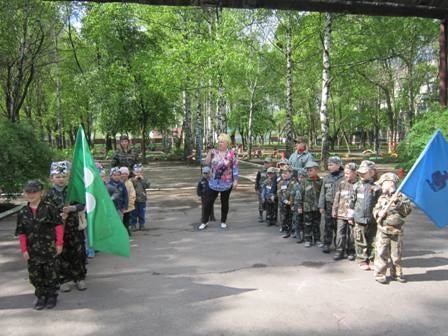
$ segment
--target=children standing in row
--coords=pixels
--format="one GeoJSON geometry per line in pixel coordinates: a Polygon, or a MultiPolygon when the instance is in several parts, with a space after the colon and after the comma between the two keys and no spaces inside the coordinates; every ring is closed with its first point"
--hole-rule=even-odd
{"type": "Polygon", "coordinates": [[[258,200],[258,205],[259,215],[258,220],[261,224],[264,220],[263,215],[264,210],[266,210],[264,207],[264,203],[262,199],[262,187],[264,183],[268,176],[267,171],[271,166],[272,168],[272,160],[269,156],[264,159],[263,165],[264,164],[263,168],[258,171],[256,176],[255,187],[255,191],[257,192],[258,200]]]}
{"type": "Polygon", "coordinates": [[[261,195],[263,203],[263,207],[266,211],[266,218],[267,226],[271,226],[276,224],[277,214],[277,179],[276,172],[277,174],[277,169],[273,167],[269,167],[267,170],[267,178],[264,182],[261,187],[262,191],[261,190],[261,195]]]}
{"type": "Polygon", "coordinates": [[[293,177],[293,171],[292,166],[286,165],[281,168],[281,179],[277,186],[277,191],[279,207],[280,219],[281,226],[284,233],[283,238],[290,238],[292,231],[292,211],[294,204],[294,199],[296,187],[296,181],[293,177]]]}

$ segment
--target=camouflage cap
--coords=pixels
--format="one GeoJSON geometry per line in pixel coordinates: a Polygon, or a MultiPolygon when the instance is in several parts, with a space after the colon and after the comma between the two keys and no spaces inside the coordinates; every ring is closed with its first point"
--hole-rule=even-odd
{"type": "Polygon", "coordinates": [[[305,166],[304,168],[306,169],[313,168],[318,168],[319,166],[319,164],[317,162],[313,161],[308,161],[305,166]]]}
{"type": "Polygon", "coordinates": [[[338,165],[342,165],[342,161],[340,157],[338,156],[330,156],[328,159],[328,164],[332,163],[333,164],[338,165]]]}
{"type": "Polygon", "coordinates": [[[58,174],[64,175],[69,173],[71,168],[71,163],[68,161],[55,161],[57,162],[52,162],[50,168],[50,176],[55,175],[60,175],[58,174]]]}
{"type": "Polygon", "coordinates": [[[376,167],[374,162],[372,161],[367,160],[363,160],[360,165],[358,169],[357,168],[357,172],[362,174],[366,173],[371,169],[375,169],[376,167]]]}
{"type": "Polygon", "coordinates": [[[297,171],[298,176],[301,177],[308,177],[308,175],[306,169],[302,168],[299,168],[297,171]]]}
{"type": "Polygon", "coordinates": [[[278,171],[278,169],[274,167],[270,167],[267,169],[267,173],[277,173],[278,171]]]}
{"type": "Polygon", "coordinates": [[[289,163],[290,162],[286,159],[280,159],[282,160],[278,161],[277,166],[282,165],[288,165],[289,163]]]}
{"type": "Polygon", "coordinates": [[[125,140],[129,140],[129,136],[126,134],[122,134],[119,139],[120,141],[125,140]]]}
{"type": "Polygon", "coordinates": [[[143,167],[142,164],[138,163],[139,164],[134,164],[134,166],[132,168],[133,171],[137,173],[141,172],[143,171],[143,167]]]}
{"type": "Polygon", "coordinates": [[[399,178],[395,173],[389,172],[381,175],[379,179],[376,183],[376,184],[381,185],[385,182],[387,181],[391,181],[395,183],[395,184],[399,182],[399,178]]]}
{"type": "Polygon", "coordinates": [[[206,166],[202,167],[202,171],[203,175],[205,173],[210,173],[210,167],[209,166],[206,166]]]}
{"type": "Polygon", "coordinates": [[[33,193],[38,192],[43,190],[43,183],[38,180],[29,180],[24,184],[23,191],[27,193],[33,193]]]}
{"type": "Polygon", "coordinates": [[[348,169],[354,172],[356,172],[357,168],[358,168],[357,164],[353,162],[351,162],[347,163],[344,167],[346,169],[348,169]]]}
{"type": "Polygon", "coordinates": [[[280,170],[283,171],[293,171],[293,168],[289,165],[285,165],[281,167],[280,170]]]}

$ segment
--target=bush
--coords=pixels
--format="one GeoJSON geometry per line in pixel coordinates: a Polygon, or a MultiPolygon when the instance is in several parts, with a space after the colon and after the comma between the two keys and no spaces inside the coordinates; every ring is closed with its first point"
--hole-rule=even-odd
{"type": "Polygon", "coordinates": [[[0,146],[2,149],[0,152],[0,188],[3,193],[13,193],[20,192],[24,183],[28,180],[37,178],[44,179],[48,177],[49,168],[51,161],[51,151],[48,145],[44,142],[34,133],[34,129],[29,124],[22,122],[18,123],[14,123],[7,121],[2,121],[0,124],[0,146]]]}
{"type": "Polygon", "coordinates": [[[410,131],[402,142],[401,141],[398,147],[399,159],[403,168],[409,170],[421,153],[436,130],[440,128],[445,137],[448,133],[448,110],[439,106],[434,106],[427,112],[420,116],[410,131]]]}

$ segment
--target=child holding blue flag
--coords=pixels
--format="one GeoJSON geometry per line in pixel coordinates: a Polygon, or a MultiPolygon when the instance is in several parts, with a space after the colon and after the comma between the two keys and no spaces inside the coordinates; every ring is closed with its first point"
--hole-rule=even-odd
{"type": "Polygon", "coordinates": [[[375,267],[375,280],[383,284],[387,283],[386,273],[389,263],[389,259],[391,260],[390,267],[391,278],[402,283],[407,281],[403,277],[401,264],[404,218],[410,214],[411,210],[411,205],[409,200],[400,193],[395,193],[397,184],[399,180],[398,176],[393,173],[385,173],[380,178],[377,184],[381,186],[382,192],[373,210],[374,217],[377,221],[378,226],[378,230],[376,238],[375,267]]]}

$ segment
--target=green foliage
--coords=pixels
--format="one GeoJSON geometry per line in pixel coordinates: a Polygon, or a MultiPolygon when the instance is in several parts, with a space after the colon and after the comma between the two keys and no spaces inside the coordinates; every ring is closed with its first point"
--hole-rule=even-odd
{"type": "Polygon", "coordinates": [[[407,169],[411,168],[415,161],[423,150],[434,133],[437,129],[441,129],[444,136],[448,135],[448,109],[444,109],[436,105],[432,107],[429,111],[423,114],[413,126],[410,132],[406,136],[404,140],[398,146],[399,159],[403,168],[407,169]]]}
{"type": "Polygon", "coordinates": [[[49,168],[51,161],[51,152],[47,144],[41,141],[39,136],[36,135],[33,128],[29,125],[23,122],[19,123],[12,123],[8,121],[4,121],[0,123],[0,146],[2,149],[0,153],[0,188],[3,193],[11,193],[20,192],[23,185],[27,180],[36,178],[45,179],[48,175],[49,168]]]}

